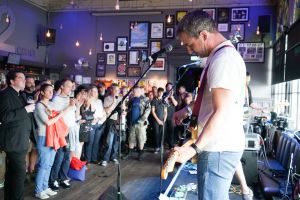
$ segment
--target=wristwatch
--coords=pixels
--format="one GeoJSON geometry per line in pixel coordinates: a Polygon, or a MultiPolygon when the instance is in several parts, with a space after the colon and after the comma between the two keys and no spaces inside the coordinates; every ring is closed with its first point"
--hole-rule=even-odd
{"type": "Polygon", "coordinates": [[[203,151],[199,149],[195,143],[192,143],[191,146],[196,152],[197,155],[201,153],[203,151]]]}

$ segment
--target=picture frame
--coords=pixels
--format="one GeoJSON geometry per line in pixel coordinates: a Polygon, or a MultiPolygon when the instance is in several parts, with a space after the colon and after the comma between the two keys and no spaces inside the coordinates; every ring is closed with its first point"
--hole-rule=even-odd
{"type": "Polygon", "coordinates": [[[160,40],[158,41],[151,41],[150,44],[151,44],[150,46],[151,50],[150,48],[150,53],[151,55],[159,51],[160,49],[161,51],[162,44],[160,40]]]}
{"type": "Polygon", "coordinates": [[[169,39],[173,39],[175,37],[174,28],[175,27],[166,27],[165,30],[165,38],[169,39]]]}
{"type": "Polygon", "coordinates": [[[177,11],[176,14],[176,24],[178,24],[181,20],[187,13],[187,11],[177,11]]]}
{"type": "Polygon", "coordinates": [[[115,42],[103,42],[103,52],[114,52],[115,50],[115,42]]]}
{"type": "Polygon", "coordinates": [[[150,69],[152,71],[164,71],[165,69],[165,58],[157,58],[157,59],[156,61],[150,69]]]}
{"type": "Polygon", "coordinates": [[[126,77],[127,71],[127,66],[126,62],[118,62],[117,65],[116,69],[117,71],[117,77],[126,77]]]}
{"type": "Polygon", "coordinates": [[[106,53],[97,53],[97,63],[102,64],[106,64],[106,53]]]}
{"type": "Polygon", "coordinates": [[[117,51],[121,52],[123,51],[127,51],[128,41],[128,37],[124,36],[120,36],[116,38],[117,42],[116,40],[117,46],[117,51]]]}
{"type": "Polygon", "coordinates": [[[127,53],[118,53],[117,56],[117,61],[120,62],[127,62],[127,53]]]}
{"type": "Polygon", "coordinates": [[[230,31],[233,35],[237,34],[238,30],[239,30],[240,37],[239,41],[243,41],[245,37],[245,24],[241,23],[232,23],[231,26],[230,31]]]}
{"type": "Polygon", "coordinates": [[[229,30],[229,24],[227,23],[218,23],[218,31],[221,32],[228,32],[229,30]]]}
{"type": "Polygon", "coordinates": [[[244,22],[248,21],[249,9],[248,7],[241,7],[239,8],[232,8],[231,11],[231,21],[234,22],[244,22]]]}
{"type": "Polygon", "coordinates": [[[135,65],[139,64],[139,51],[137,50],[133,50],[129,51],[129,63],[128,61],[129,65],[135,65]]]}
{"type": "Polygon", "coordinates": [[[164,23],[162,22],[152,22],[151,25],[151,39],[162,39],[164,35],[163,32],[164,34],[164,23]]]}
{"type": "Polygon", "coordinates": [[[82,79],[83,79],[82,75],[76,74],[78,75],[75,75],[74,79],[75,83],[81,85],[82,83],[82,79]]]}
{"type": "Polygon", "coordinates": [[[107,53],[106,59],[107,57],[106,62],[106,64],[109,65],[115,65],[116,63],[116,54],[114,53],[107,53]]]}
{"type": "Polygon", "coordinates": [[[149,57],[148,52],[148,50],[140,50],[140,57],[142,62],[147,62],[148,60],[148,55],[149,57]]]}
{"type": "Polygon", "coordinates": [[[149,22],[130,22],[130,34],[129,45],[131,49],[138,48],[148,48],[149,32],[149,22]]]}
{"type": "Polygon", "coordinates": [[[241,43],[237,43],[237,50],[240,54],[244,60],[245,62],[258,63],[262,63],[264,62],[265,52],[265,47],[264,43],[256,42],[239,42],[241,43]]]}
{"type": "Polygon", "coordinates": [[[166,27],[170,26],[174,26],[175,24],[175,15],[166,15],[165,19],[165,23],[166,27]],[[170,21],[167,20],[170,18],[170,21]]]}
{"type": "Polygon", "coordinates": [[[131,66],[127,68],[127,77],[140,77],[142,72],[141,69],[141,67],[137,66],[131,66]]]}
{"type": "Polygon", "coordinates": [[[101,63],[97,63],[96,66],[96,77],[105,77],[106,69],[106,65],[101,63]]]}
{"type": "Polygon", "coordinates": [[[216,17],[216,9],[214,8],[204,8],[203,7],[202,11],[206,12],[214,21],[216,17]]]}
{"type": "Polygon", "coordinates": [[[218,8],[217,11],[217,22],[222,23],[228,23],[229,21],[229,8],[218,8]]]}

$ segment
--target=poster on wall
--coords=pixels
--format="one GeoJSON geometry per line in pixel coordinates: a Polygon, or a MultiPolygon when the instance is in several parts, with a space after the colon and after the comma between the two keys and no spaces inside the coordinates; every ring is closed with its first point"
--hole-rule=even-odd
{"type": "Polygon", "coordinates": [[[241,55],[245,62],[260,62],[260,63],[264,62],[264,43],[237,43],[237,50],[240,54],[241,55]]]}

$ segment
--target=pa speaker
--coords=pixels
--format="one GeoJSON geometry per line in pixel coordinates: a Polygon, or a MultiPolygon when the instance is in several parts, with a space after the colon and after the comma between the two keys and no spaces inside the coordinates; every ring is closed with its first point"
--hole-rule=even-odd
{"type": "Polygon", "coordinates": [[[262,15],[264,16],[259,16],[258,21],[259,29],[261,33],[270,33],[271,17],[270,15],[262,15]]]}
{"type": "MultiPolygon", "coordinates": [[[[107,188],[104,192],[98,199],[99,200],[117,200],[118,198],[118,192],[116,188],[112,186],[109,186],[109,188],[107,188]]],[[[128,200],[121,192],[120,196],[121,194],[121,199],[124,200],[128,200]]]]}
{"type": "MultiPolygon", "coordinates": [[[[257,151],[249,150],[245,150],[241,159],[241,161],[247,184],[248,185],[255,185],[258,181],[258,175],[257,170],[258,172],[257,163],[257,151]]],[[[235,174],[232,181],[233,184],[239,184],[238,180],[237,179],[235,174]]]]}

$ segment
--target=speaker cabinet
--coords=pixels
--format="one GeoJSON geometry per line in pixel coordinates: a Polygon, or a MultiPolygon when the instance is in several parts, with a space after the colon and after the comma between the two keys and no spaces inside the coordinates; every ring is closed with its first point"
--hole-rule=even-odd
{"type": "MultiPolygon", "coordinates": [[[[258,172],[257,161],[257,151],[249,150],[245,150],[241,159],[241,161],[247,184],[248,185],[255,185],[258,181],[258,175],[257,170],[258,172]]],[[[239,184],[239,183],[235,175],[234,176],[232,182],[234,184],[239,184]]]]}
{"type": "Polygon", "coordinates": [[[271,20],[271,16],[269,15],[262,15],[264,16],[259,16],[258,21],[259,29],[261,33],[270,33],[271,20]]]}
{"type": "MultiPolygon", "coordinates": [[[[118,198],[118,192],[116,188],[112,186],[109,186],[104,192],[98,199],[99,200],[117,200],[118,198]]],[[[129,200],[124,196],[121,192],[121,199],[124,200],[129,200]]]]}

